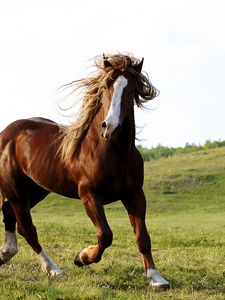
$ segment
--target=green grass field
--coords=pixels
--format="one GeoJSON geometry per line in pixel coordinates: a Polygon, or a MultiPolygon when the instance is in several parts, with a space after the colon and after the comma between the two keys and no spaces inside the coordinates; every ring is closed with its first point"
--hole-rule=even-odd
{"type": "MultiPolygon", "coordinates": [[[[31,249],[22,238],[18,236],[20,248],[18,255],[5,265],[0,267],[0,299],[62,299],[66,300],[93,299],[210,299],[225,299],[225,148],[211,150],[176,156],[151,162],[145,164],[145,183],[144,187],[148,202],[147,217],[147,225],[152,238],[153,253],[157,266],[165,278],[171,282],[171,290],[164,292],[159,292],[149,289],[142,265],[142,259],[136,248],[135,239],[125,210],[119,202],[106,206],[107,217],[114,234],[114,238],[112,246],[106,250],[101,262],[84,268],[78,268],[73,263],[74,255],[84,247],[89,245],[96,241],[95,230],[85,213],[80,201],[63,198],[55,195],[51,195],[32,210],[33,219],[39,234],[39,240],[47,252],[65,272],[63,276],[56,278],[51,278],[41,272],[39,262],[31,249]]],[[[0,238],[3,239],[3,224],[0,224],[0,238]]]]}

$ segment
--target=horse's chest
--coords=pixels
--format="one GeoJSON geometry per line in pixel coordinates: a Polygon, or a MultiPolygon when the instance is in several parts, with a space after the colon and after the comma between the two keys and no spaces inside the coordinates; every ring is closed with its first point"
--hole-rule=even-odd
{"type": "Polygon", "coordinates": [[[99,192],[103,194],[109,198],[112,198],[111,201],[116,201],[119,197],[120,199],[122,192],[123,194],[126,189],[127,191],[129,180],[129,174],[128,170],[129,169],[124,166],[123,166],[116,168],[116,166],[112,166],[109,168],[104,168],[96,172],[92,182],[99,192]]]}
{"type": "Polygon", "coordinates": [[[106,203],[113,202],[117,200],[121,199],[123,193],[124,193],[129,189],[129,185],[131,174],[129,170],[129,163],[124,159],[119,158],[119,159],[115,156],[110,157],[106,156],[101,156],[96,159],[87,155],[81,160],[79,162],[73,170],[76,170],[75,174],[77,185],[84,187],[84,190],[90,190],[95,192],[102,196],[106,201],[106,203]]]}

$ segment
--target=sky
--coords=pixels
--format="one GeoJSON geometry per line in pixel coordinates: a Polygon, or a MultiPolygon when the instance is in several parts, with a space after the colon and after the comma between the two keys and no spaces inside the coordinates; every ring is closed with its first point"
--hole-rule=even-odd
{"type": "Polygon", "coordinates": [[[105,53],[133,53],[134,57],[144,58],[143,70],[147,72],[151,81],[160,91],[160,95],[148,104],[146,110],[136,109],[135,114],[139,143],[146,147],[153,147],[159,144],[167,146],[183,146],[187,143],[203,144],[207,139],[216,140],[225,140],[225,0],[153,0],[125,1],[117,0],[111,1],[95,0],[0,0],[0,131],[11,122],[17,119],[38,116],[50,118],[57,122],[68,123],[68,118],[62,116],[57,106],[60,96],[56,90],[62,85],[89,74],[93,56],[105,53]]]}

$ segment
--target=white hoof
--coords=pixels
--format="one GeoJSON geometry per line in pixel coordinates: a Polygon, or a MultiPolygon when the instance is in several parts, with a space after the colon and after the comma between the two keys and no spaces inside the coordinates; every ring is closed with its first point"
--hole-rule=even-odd
{"type": "Polygon", "coordinates": [[[48,257],[44,250],[43,249],[39,255],[38,254],[41,263],[41,267],[42,271],[51,275],[52,276],[58,276],[63,274],[64,272],[54,263],[52,259],[48,257]]]}
{"type": "Polygon", "coordinates": [[[57,266],[52,260],[51,263],[46,264],[42,264],[41,268],[44,273],[47,273],[53,277],[56,276],[62,275],[65,272],[57,266]]]}
{"type": "Polygon", "coordinates": [[[149,283],[151,287],[155,288],[159,288],[168,289],[170,286],[169,282],[162,277],[157,269],[147,269],[147,278],[149,279],[149,283]]]}
{"type": "Polygon", "coordinates": [[[63,274],[65,272],[61,269],[56,265],[55,264],[54,268],[53,268],[49,271],[47,271],[51,274],[50,275],[54,277],[54,276],[58,276],[63,274]]]}

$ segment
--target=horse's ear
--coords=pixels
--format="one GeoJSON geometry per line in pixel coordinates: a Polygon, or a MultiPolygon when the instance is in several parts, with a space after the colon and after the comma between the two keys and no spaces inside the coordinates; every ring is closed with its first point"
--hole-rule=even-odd
{"type": "Polygon", "coordinates": [[[132,67],[136,72],[141,73],[142,68],[144,60],[144,58],[141,59],[143,60],[139,61],[141,62],[137,64],[132,66],[132,67]]]}
{"type": "Polygon", "coordinates": [[[112,67],[112,65],[108,60],[108,56],[107,58],[103,52],[103,62],[104,68],[112,67]]]}

